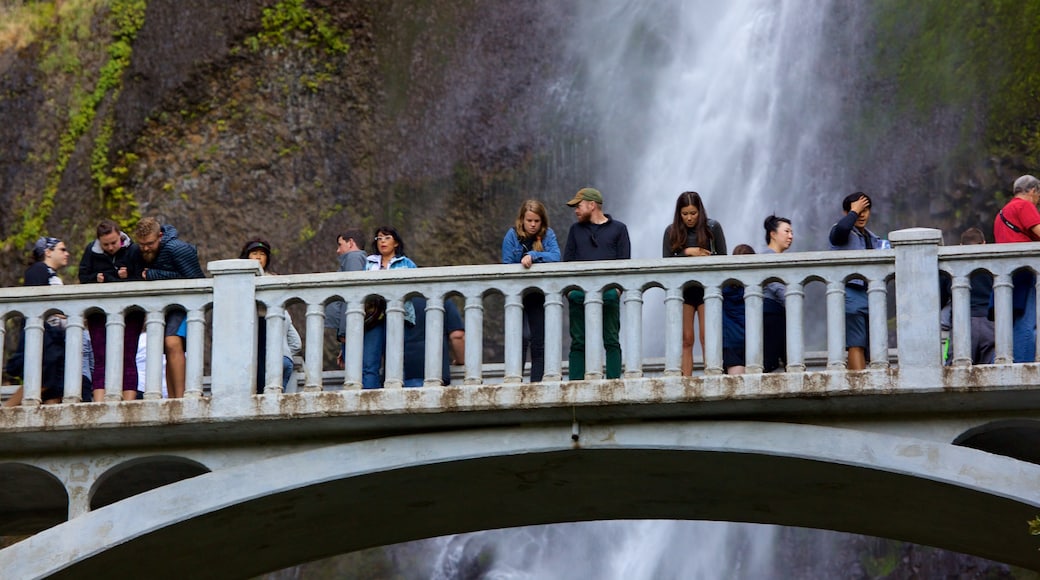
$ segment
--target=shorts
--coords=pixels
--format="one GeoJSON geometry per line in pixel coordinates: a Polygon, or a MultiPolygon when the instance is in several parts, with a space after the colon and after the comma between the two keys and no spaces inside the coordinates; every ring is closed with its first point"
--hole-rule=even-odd
{"type": "Polygon", "coordinates": [[[704,288],[694,284],[686,286],[683,290],[683,302],[685,305],[689,305],[696,308],[704,304],[704,288]]]}
{"type": "Polygon", "coordinates": [[[174,308],[169,310],[166,314],[165,320],[166,320],[164,336],[178,336],[178,330],[186,321],[186,311],[178,308],[174,308]]]}
{"type": "Polygon", "coordinates": [[[846,285],[845,293],[846,348],[853,348],[857,347],[869,350],[869,320],[868,299],[866,289],[857,285],[846,285]]]}

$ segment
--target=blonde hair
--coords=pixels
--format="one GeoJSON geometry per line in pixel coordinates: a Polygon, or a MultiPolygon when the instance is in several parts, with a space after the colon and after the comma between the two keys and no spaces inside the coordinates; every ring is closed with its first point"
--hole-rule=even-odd
{"type": "Polygon", "coordinates": [[[529,237],[524,228],[524,219],[527,212],[529,211],[539,216],[541,220],[540,228],[534,235],[534,240],[531,247],[535,251],[544,251],[542,241],[549,227],[549,222],[546,207],[539,201],[530,199],[525,201],[521,204],[519,212],[515,222],[514,228],[519,239],[523,240],[529,237]]]}

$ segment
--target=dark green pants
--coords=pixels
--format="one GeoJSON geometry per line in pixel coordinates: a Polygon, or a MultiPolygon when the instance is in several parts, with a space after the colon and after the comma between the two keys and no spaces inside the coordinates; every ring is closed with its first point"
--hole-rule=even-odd
{"type": "MultiPolygon", "coordinates": [[[[619,338],[620,326],[620,296],[617,290],[611,289],[603,292],[603,338],[605,353],[606,371],[605,375],[607,379],[621,378],[622,354],[619,338]]],[[[585,376],[585,329],[584,292],[576,290],[568,293],[569,307],[569,320],[571,343],[569,354],[569,364],[568,379],[573,380],[583,380],[585,376]]]]}

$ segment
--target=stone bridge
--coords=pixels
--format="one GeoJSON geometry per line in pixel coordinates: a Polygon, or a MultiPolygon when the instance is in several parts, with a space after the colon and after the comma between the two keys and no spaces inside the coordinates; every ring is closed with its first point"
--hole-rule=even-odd
{"type": "Polygon", "coordinates": [[[504,265],[259,277],[255,262],[236,260],[209,263],[210,280],[0,289],[0,318],[25,318],[27,362],[22,406],[0,409],[0,535],[28,537],[0,551],[4,577],[213,578],[245,577],[345,551],[452,533],[543,523],[608,519],[698,519],[781,524],[846,531],[913,541],[1040,570],[1040,542],[1028,534],[1027,521],[1040,514],[1040,365],[1011,363],[1011,274],[1022,267],[1034,269],[1040,244],[943,248],[936,230],[914,229],[891,233],[892,250],[544,265],[533,272],[504,265]],[[148,348],[144,401],[120,402],[121,357],[108,356],[105,403],[80,403],[78,388],[68,388],[62,405],[40,405],[43,319],[55,309],[68,315],[66,376],[79,377],[78,342],[87,314],[106,312],[108,345],[121,345],[126,314],[145,311],[148,348]],[[427,361],[440,361],[444,301],[462,301],[466,328],[466,362],[458,385],[439,387],[439,363],[426,364],[427,386],[402,389],[403,301],[416,294],[427,297],[427,361]],[[564,291],[581,287],[590,325],[601,320],[603,290],[622,289],[623,379],[602,379],[603,344],[589,343],[585,380],[564,381],[564,291]],[[337,299],[347,303],[347,344],[361,343],[364,297],[374,294],[387,298],[386,389],[360,390],[361,350],[348,348],[345,371],[322,369],[324,304],[337,299]],[[994,274],[996,364],[973,366],[970,359],[968,275],[981,269],[994,274]],[[188,310],[188,389],[184,399],[161,399],[161,351],[164,310],[175,304],[188,310]],[[844,370],[844,283],[853,277],[868,282],[872,363],[864,372],[844,370]],[[748,375],[722,375],[721,288],[734,282],[746,286],[748,375]],[[787,372],[762,374],[762,287],[771,280],[787,283],[787,372]],[[682,287],[690,283],[705,287],[708,327],[705,361],[694,377],[680,377],[682,287]],[[546,294],[546,377],[542,384],[523,383],[521,295],[530,290],[546,294]],[[289,311],[305,313],[305,355],[297,389],[281,392],[279,338],[289,311]],[[952,364],[940,361],[939,272],[953,279],[952,364]],[[256,395],[256,305],[264,305],[269,341],[265,394],[256,395]],[[503,364],[484,362],[498,344],[504,349],[503,364]],[[643,355],[660,338],[664,360],[643,355]]]}

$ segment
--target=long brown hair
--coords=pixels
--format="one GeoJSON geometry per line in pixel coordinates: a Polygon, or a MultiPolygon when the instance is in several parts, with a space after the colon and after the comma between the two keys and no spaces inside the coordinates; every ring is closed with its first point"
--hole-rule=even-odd
{"type": "Polygon", "coordinates": [[[677,198],[669,240],[670,246],[673,252],[680,252],[686,244],[687,230],[681,215],[682,208],[693,205],[698,211],[698,218],[694,228],[697,240],[697,246],[704,249],[711,249],[712,234],[707,226],[707,215],[699,193],[692,191],[684,192],[677,198]]]}
{"type": "Polygon", "coordinates": [[[544,251],[542,241],[549,227],[549,222],[546,207],[539,201],[531,199],[522,202],[514,227],[519,240],[524,240],[529,237],[524,228],[524,217],[528,211],[532,212],[539,216],[541,220],[540,228],[534,235],[534,240],[531,247],[534,251],[544,251]]]}

